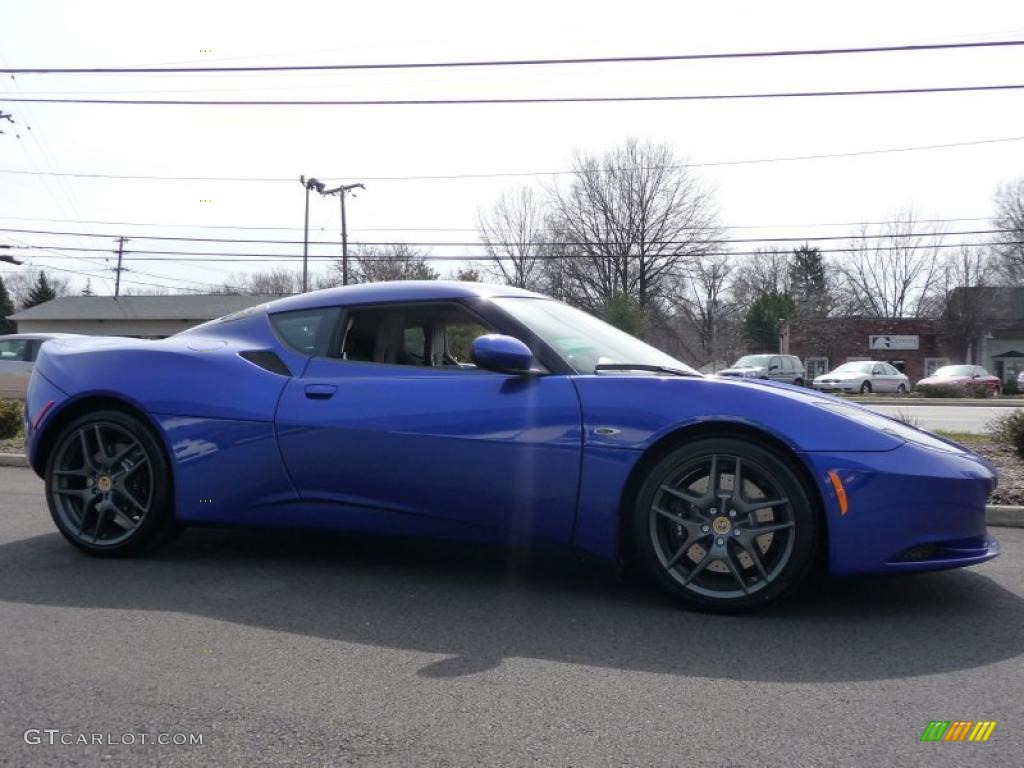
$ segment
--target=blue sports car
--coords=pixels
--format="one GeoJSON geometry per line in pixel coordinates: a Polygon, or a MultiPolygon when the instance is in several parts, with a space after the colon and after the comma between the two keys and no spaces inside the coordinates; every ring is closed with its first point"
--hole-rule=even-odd
{"type": "Polygon", "coordinates": [[[630,558],[686,604],[713,610],[738,610],[768,603],[793,590],[817,562],[839,575],[915,571],[973,565],[997,556],[998,545],[985,529],[985,503],[997,480],[992,466],[957,444],[827,395],[787,385],[702,376],[683,363],[579,310],[543,296],[512,288],[453,282],[400,282],[351,286],[284,298],[216,320],[163,340],[69,337],[44,344],[30,382],[25,413],[30,464],[44,480],[55,526],[72,544],[94,555],[134,555],[167,541],[182,525],[249,525],[317,528],[499,542],[520,539],[570,546],[612,560],[630,558]]]}

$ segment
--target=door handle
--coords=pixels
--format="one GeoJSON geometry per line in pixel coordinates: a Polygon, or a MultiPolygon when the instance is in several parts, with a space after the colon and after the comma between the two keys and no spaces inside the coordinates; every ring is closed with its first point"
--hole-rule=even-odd
{"type": "Polygon", "coordinates": [[[337,389],[336,385],[324,384],[310,384],[305,387],[306,397],[312,399],[329,399],[336,393],[337,389]]]}

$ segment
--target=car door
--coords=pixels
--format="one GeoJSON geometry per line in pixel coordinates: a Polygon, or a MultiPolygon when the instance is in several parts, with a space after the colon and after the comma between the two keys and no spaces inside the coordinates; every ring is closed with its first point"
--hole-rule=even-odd
{"type": "MultiPolygon", "coordinates": [[[[354,307],[345,312],[329,348],[311,359],[304,373],[286,385],[276,416],[279,445],[288,470],[303,500],[330,504],[337,514],[394,513],[446,520],[462,525],[531,534],[564,541],[570,537],[575,514],[582,445],[580,403],[570,377],[563,375],[512,375],[476,369],[469,360],[469,346],[478,335],[496,330],[490,322],[458,302],[412,303],[354,307]]],[[[387,515],[380,514],[381,526],[387,527],[387,515]]]]}
{"type": "Polygon", "coordinates": [[[880,363],[875,363],[872,368],[870,376],[871,387],[874,392],[886,392],[893,391],[892,383],[889,377],[885,375],[884,365],[880,363]]]}
{"type": "Polygon", "coordinates": [[[31,356],[32,346],[38,342],[24,338],[0,339],[0,398],[24,398],[32,367],[31,356]]]}
{"type": "Polygon", "coordinates": [[[785,381],[788,375],[783,369],[781,356],[772,356],[769,361],[767,376],[770,380],[777,381],[785,381]]]}

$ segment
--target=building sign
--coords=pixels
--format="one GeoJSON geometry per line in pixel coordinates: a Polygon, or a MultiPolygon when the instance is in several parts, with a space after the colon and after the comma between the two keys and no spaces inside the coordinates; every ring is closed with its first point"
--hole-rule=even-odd
{"type": "Polygon", "coordinates": [[[917,350],[919,347],[919,336],[915,335],[871,335],[869,338],[869,348],[873,350],[917,350]]]}

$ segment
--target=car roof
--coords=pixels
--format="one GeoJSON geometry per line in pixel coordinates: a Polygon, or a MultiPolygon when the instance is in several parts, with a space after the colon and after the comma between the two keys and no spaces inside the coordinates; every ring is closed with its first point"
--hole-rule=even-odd
{"type": "Polygon", "coordinates": [[[279,299],[265,305],[266,311],[271,313],[344,304],[350,305],[423,300],[447,300],[480,297],[518,297],[549,298],[537,293],[513,287],[473,282],[424,280],[420,281],[399,281],[359,284],[320,290],[279,299]]]}

